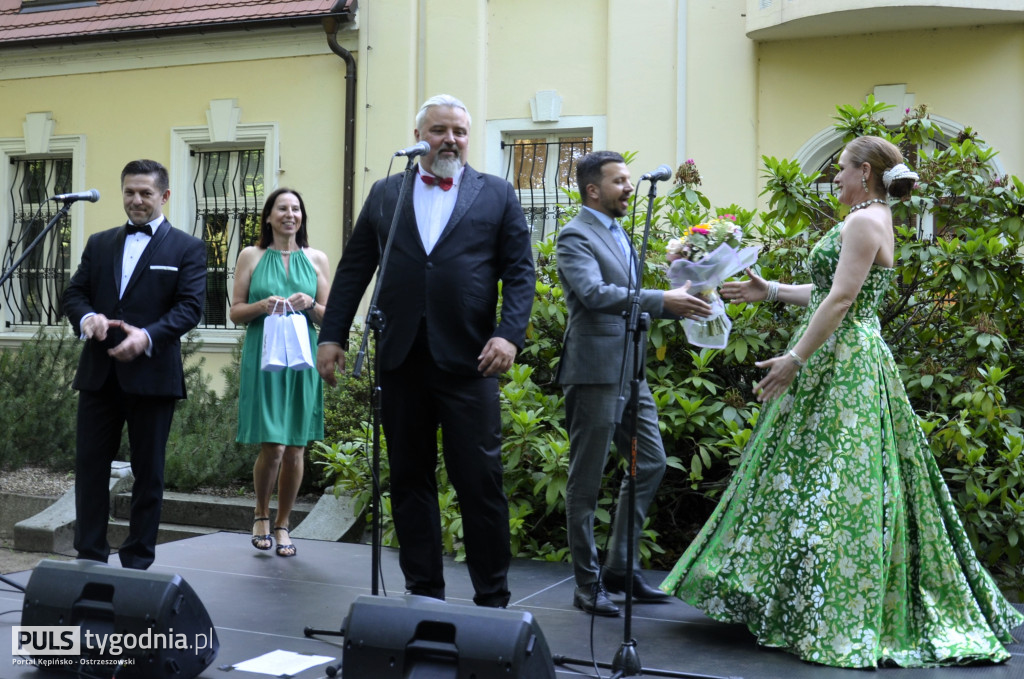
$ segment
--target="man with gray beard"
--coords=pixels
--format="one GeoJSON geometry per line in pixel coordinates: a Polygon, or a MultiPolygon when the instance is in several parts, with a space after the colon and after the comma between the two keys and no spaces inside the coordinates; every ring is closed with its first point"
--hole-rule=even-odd
{"type": "Polygon", "coordinates": [[[508,370],[523,345],[533,301],[535,279],[528,229],[521,207],[509,182],[477,171],[466,164],[471,118],[463,103],[448,94],[427,99],[416,115],[414,137],[430,144],[430,151],[421,157],[412,188],[398,205],[402,173],[374,183],[335,274],[319,338],[317,369],[332,387],[344,368],[348,333],[363,294],[378,268],[396,210],[399,214],[376,305],[386,321],[376,350],[380,366],[382,423],[389,457],[392,513],[400,548],[400,560],[408,593],[445,599],[442,537],[437,495],[437,428],[441,427],[444,462],[461,509],[468,568],[478,606],[504,607],[510,599],[506,575],[511,558],[508,506],[502,483],[500,402],[497,376],[508,370]]]}

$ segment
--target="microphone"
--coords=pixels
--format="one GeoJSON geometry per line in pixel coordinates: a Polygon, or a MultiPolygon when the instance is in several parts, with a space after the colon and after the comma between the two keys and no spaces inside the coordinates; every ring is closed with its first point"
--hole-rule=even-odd
{"type": "Polygon", "coordinates": [[[674,175],[671,169],[668,165],[662,164],[657,169],[652,172],[642,175],[640,179],[641,181],[648,180],[654,182],[661,181],[665,181],[671,178],[674,175]]]}
{"type": "Polygon", "coordinates": [[[81,200],[92,202],[97,202],[100,197],[98,190],[92,188],[91,190],[84,192],[61,194],[52,197],[48,200],[59,201],[69,203],[81,200]]]}
{"type": "Polygon", "coordinates": [[[413,157],[427,154],[430,150],[430,144],[426,141],[421,141],[410,147],[395,152],[394,157],[405,156],[411,158],[413,157]]]}

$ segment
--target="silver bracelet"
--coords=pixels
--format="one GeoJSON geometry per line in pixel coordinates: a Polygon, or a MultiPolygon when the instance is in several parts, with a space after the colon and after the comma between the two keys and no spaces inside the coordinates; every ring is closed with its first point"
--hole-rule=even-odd
{"type": "Polygon", "coordinates": [[[777,300],[780,285],[778,281],[770,281],[768,284],[768,292],[766,297],[766,301],[773,302],[777,300]]]}
{"type": "Polygon", "coordinates": [[[799,368],[803,368],[806,364],[807,361],[799,356],[794,349],[790,349],[787,354],[796,364],[799,368]]]}

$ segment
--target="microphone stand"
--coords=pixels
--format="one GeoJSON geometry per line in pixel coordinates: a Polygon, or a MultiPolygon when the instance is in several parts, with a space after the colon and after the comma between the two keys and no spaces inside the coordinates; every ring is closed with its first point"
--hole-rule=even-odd
{"type": "Polygon", "coordinates": [[[75,199],[65,200],[63,205],[51,219],[44,228],[37,236],[23,251],[21,255],[0,278],[0,288],[11,277],[17,268],[28,256],[31,252],[53,228],[59,219],[66,217],[71,205],[75,199]]]}
{"type": "MultiPolygon", "coordinates": [[[[627,512],[627,522],[624,586],[625,595],[623,641],[612,662],[613,677],[637,676],[642,674],[642,667],[636,647],[636,641],[632,636],[632,606],[633,600],[635,499],[639,394],[639,388],[644,368],[645,338],[650,322],[650,315],[641,311],[642,269],[630,260],[630,281],[634,275],[638,278],[635,286],[631,284],[629,307],[624,313],[626,324],[626,337],[620,369],[619,385],[623,384],[625,378],[628,348],[632,343],[633,351],[632,370],[629,385],[629,399],[627,404],[620,390],[618,414],[618,424],[623,424],[622,418],[628,415],[630,449],[627,460],[627,507],[617,509],[627,512]]],[[[654,199],[656,195],[656,182],[652,181],[650,185],[644,231],[638,262],[645,262],[654,199]]]]}
{"type": "MultiPolygon", "coordinates": [[[[360,377],[371,330],[373,335],[374,354],[373,359],[373,386],[371,399],[372,409],[372,459],[371,463],[372,489],[371,512],[371,595],[378,596],[382,531],[380,514],[381,508],[381,492],[379,480],[380,456],[380,432],[382,419],[379,340],[386,325],[386,318],[377,305],[401,210],[415,174],[414,155],[409,155],[386,242],[379,262],[375,285],[369,306],[359,349],[352,372],[354,378],[360,377]]],[[[303,632],[307,638],[316,635],[335,636],[345,636],[344,628],[337,630],[323,630],[306,627],[303,632]]],[[[341,663],[326,668],[326,676],[333,677],[338,675],[341,663]]]]}
{"type": "MultiPolygon", "coordinates": [[[[745,679],[739,676],[731,676],[725,677],[718,675],[708,675],[687,673],[664,669],[642,668],[643,676],[659,676],[677,679],[745,679]]],[[[594,667],[602,669],[614,669],[615,665],[611,663],[590,660],[558,655],[553,655],[553,662],[557,665],[571,665],[583,667],[594,667]]],[[[617,672],[611,676],[614,679],[618,677],[627,676],[617,672]]]]}
{"type": "Polygon", "coordinates": [[[373,570],[371,578],[371,594],[376,596],[378,592],[379,569],[382,537],[381,506],[381,491],[379,482],[380,452],[380,431],[382,423],[382,387],[380,381],[380,355],[378,350],[380,337],[386,326],[386,318],[377,305],[399,219],[405,196],[408,192],[415,172],[414,157],[409,155],[388,235],[379,265],[374,289],[369,306],[360,346],[353,370],[353,377],[360,378],[371,329],[373,334],[374,355],[373,360],[372,423],[373,432],[372,461],[372,481],[373,489],[371,505],[372,516],[371,529],[371,566],[373,570]]]}
{"type": "MultiPolygon", "coordinates": [[[[620,392],[619,425],[628,412],[628,419],[630,447],[628,458],[627,483],[627,510],[626,567],[624,578],[625,598],[623,640],[611,663],[612,679],[634,676],[642,676],[645,672],[637,651],[637,642],[632,636],[632,605],[633,601],[635,498],[640,385],[644,378],[645,364],[645,337],[650,324],[650,315],[641,311],[642,268],[634,265],[631,258],[630,271],[638,277],[635,287],[631,284],[629,308],[623,314],[626,320],[626,340],[621,364],[619,385],[623,384],[625,378],[627,351],[631,340],[633,348],[632,372],[629,384],[629,404],[623,404],[625,398],[620,392]]],[[[652,218],[653,206],[657,193],[656,180],[651,179],[649,189],[644,230],[638,262],[645,263],[652,218]]],[[[677,677],[705,678],[710,675],[688,674],[647,669],[646,673],[677,677]]],[[[571,659],[562,659],[565,664],[571,659]]]]}

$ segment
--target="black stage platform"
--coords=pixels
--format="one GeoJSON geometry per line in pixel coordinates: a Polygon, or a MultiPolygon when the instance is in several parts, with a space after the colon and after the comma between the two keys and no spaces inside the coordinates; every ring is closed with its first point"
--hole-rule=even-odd
{"type": "MultiPolygon", "coordinates": [[[[153,572],[178,574],[195,590],[215,625],[221,648],[215,662],[200,675],[204,679],[257,679],[271,675],[223,668],[277,649],[342,659],[342,637],[306,638],[304,627],[339,630],[356,596],[370,594],[370,546],[297,539],[298,556],[290,559],[252,549],[246,534],[220,533],[159,545],[153,572]]],[[[646,676],[711,676],[753,679],[850,679],[856,672],[807,664],[786,653],[757,647],[752,636],[742,626],[717,623],[677,599],[665,604],[636,604],[632,613],[632,636],[646,676]]],[[[535,617],[553,655],[576,660],[597,659],[601,677],[611,677],[610,664],[623,642],[624,618],[592,618],[571,606],[573,585],[570,565],[516,559],[510,573],[512,596],[511,610],[529,611],[535,617]]],[[[18,611],[0,615],[0,678],[33,679],[71,676],[13,664],[10,630],[21,622],[22,595],[0,582],[0,611],[18,611]]],[[[1024,679],[1024,643],[1012,646],[1013,658],[1004,665],[923,670],[883,669],[885,679],[936,677],[943,679],[1024,679]]],[[[472,590],[464,564],[446,564],[448,602],[471,606],[472,590]]],[[[395,550],[383,550],[381,594],[401,598],[404,589],[395,550]]],[[[598,675],[593,666],[556,666],[557,679],[598,675]]],[[[328,665],[322,664],[293,675],[298,679],[324,678],[328,665]]],[[[5,576],[14,582],[27,585],[31,571],[5,576]]],[[[660,582],[661,573],[647,573],[652,584],[660,582]]],[[[343,679],[364,679],[343,673],[343,679]]]]}

